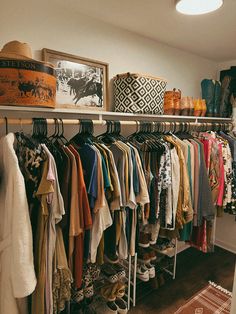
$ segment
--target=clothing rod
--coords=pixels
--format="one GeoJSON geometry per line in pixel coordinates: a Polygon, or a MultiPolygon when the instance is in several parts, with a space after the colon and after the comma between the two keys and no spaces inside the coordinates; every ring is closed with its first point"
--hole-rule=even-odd
{"type": "MultiPolygon", "coordinates": [[[[166,127],[170,126],[174,124],[178,126],[181,124],[186,124],[189,126],[204,126],[209,127],[213,125],[232,125],[232,123],[230,122],[221,122],[223,123],[215,122],[169,122],[163,121],[157,122],[156,121],[152,122],[154,126],[160,124],[166,127]]],[[[0,125],[3,125],[7,123],[9,125],[32,125],[33,123],[33,119],[10,118],[9,118],[0,118],[0,125]]],[[[64,125],[79,125],[81,120],[77,119],[62,119],[64,125]]],[[[129,121],[123,120],[125,121],[119,121],[121,125],[133,125],[137,126],[140,121],[129,121]]],[[[105,126],[106,124],[106,120],[92,120],[93,124],[94,125],[98,125],[105,126]]],[[[56,120],[52,119],[46,119],[47,125],[54,125],[56,120]]],[[[147,123],[151,123],[148,120],[147,123]]]]}

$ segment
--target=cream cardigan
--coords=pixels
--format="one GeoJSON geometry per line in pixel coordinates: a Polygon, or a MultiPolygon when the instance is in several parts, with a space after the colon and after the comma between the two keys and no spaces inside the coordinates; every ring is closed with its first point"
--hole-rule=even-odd
{"type": "Polygon", "coordinates": [[[19,167],[17,157],[14,150],[14,134],[11,133],[0,139],[0,314],[27,314],[27,309],[26,296],[30,295],[34,290],[36,285],[36,280],[33,261],[32,232],[26,195],[24,179],[19,167]]]}

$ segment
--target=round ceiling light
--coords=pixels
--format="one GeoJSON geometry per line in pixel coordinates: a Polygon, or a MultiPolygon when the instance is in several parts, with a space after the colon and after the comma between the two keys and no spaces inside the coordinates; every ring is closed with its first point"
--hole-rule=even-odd
{"type": "Polygon", "coordinates": [[[223,0],[177,0],[176,3],[176,10],[181,13],[183,14],[192,15],[196,15],[205,14],[216,10],[220,8],[223,4],[223,0]]]}

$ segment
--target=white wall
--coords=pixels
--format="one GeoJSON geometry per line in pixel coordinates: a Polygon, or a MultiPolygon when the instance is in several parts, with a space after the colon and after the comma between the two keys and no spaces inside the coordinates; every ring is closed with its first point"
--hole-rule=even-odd
{"type": "Polygon", "coordinates": [[[49,48],[107,62],[110,64],[110,78],[116,74],[129,71],[145,73],[167,78],[169,83],[169,88],[177,87],[183,90],[184,94],[196,97],[200,97],[200,81],[204,78],[215,78],[217,66],[215,62],[196,56],[140,36],[130,32],[117,28],[83,15],[71,11],[67,11],[63,8],[53,5],[54,0],[49,1],[43,0],[39,2],[28,0],[18,1],[6,0],[1,1],[0,20],[0,48],[8,41],[16,39],[30,43],[35,53],[35,56],[39,57],[42,48],[49,48]]]}
{"type": "Polygon", "coordinates": [[[229,69],[231,66],[236,66],[236,60],[230,60],[232,61],[223,62],[219,63],[218,66],[218,72],[221,70],[229,69]]]}
{"type": "Polygon", "coordinates": [[[236,224],[235,217],[231,215],[224,213],[223,217],[217,218],[216,229],[216,244],[221,247],[230,251],[236,253],[236,224]]]}

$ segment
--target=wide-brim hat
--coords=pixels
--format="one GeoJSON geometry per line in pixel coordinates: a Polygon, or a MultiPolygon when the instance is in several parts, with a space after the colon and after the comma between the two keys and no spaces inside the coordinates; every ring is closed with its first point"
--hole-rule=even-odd
{"type": "Polygon", "coordinates": [[[16,41],[11,41],[5,44],[0,52],[0,58],[12,58],[22,60],[33,60],[31,46],[30,48],[29,44],[20,42],[15,40],[16,41]]]}
{"type": "Polygon", "coordinates": [[[12,59],[21,60],[32,61],[37,62],[48,66],[55,67],[50,63],[41,61],[33,59],[32,55],[32,51],[30,45],[27,43],[23,43],[16,40],[12,41],[11,41],[5,44],[0,52],[0,59],[12,59]]]}

